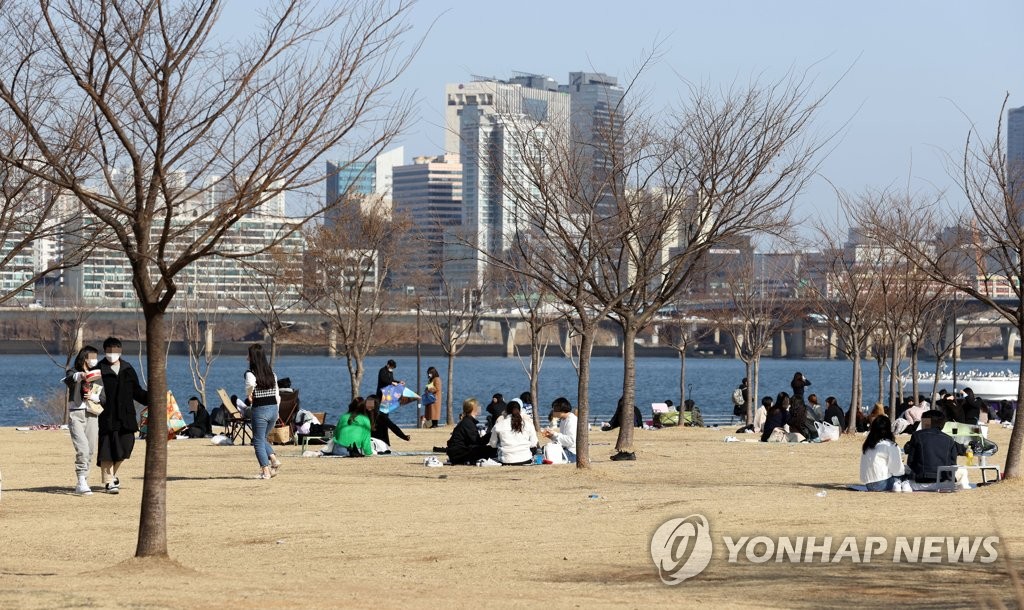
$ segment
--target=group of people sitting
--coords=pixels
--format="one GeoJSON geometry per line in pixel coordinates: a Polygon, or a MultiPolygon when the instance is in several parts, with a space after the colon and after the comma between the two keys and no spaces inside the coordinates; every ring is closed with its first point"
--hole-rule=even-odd
{"type": "Polygon", "coordinates": [[[487,408],[488,416],[484,425],[476,419],[481,412],[479,403],[474,397],[463,401],[462,413],[444,449],[451,465],[477,465],[481,466],[522,465],[533,463],[536,455],[543,455],[540,459],[543,463],[574,463],[576,459],[576,439],[577,419],[567,398],[561,397],[552,402],[549,427],[541,430],[539,434],[547,439],[548,443],[541,448],[540,439],[533,423],[532,409],[528,412],[522,398],[514,398],[505,403],[501,394],[496,394],[487,408]]]}
{"type": "MultiPolygon", "coordinates": [[[[692,399],[685,399],[681,412],[671,399],[667,399],[662,403],[653,403],[652,408],[651,428],[658,428],[672,427],[681,425],[685,427],[704,427],[704,422],[700,409],[692,399]]],[[[620,397],[617,404],[616,410],[608,422],[604,423],[601,428],[602,431],[608,431],[621,427],[624,408],[624,397],[620,397]]],[[[638,406],[634,406],[633,411],[634,428],[644,428],[645,424],[642,413],[638,406]]]]}
{"type": "MultiPolygon", "coordinates": [[[[966,455],[969,448],[959,443],[952,437],[942,431],[947,420],[944,411],[934,409],[923,412],[920,419],[920,425],[901,451],[895,440],[892,423],[887,415],[880,415],[872,420],[862,447],[860,470],[861,481],[869,491],[891,491],[904,492],[913,491],[939,482],[939,470],[943,467],[956,466],[958,456],[966,455]],[[904,453],[907,459],[905,465],[903,461],[904,453]]],[[[957,480],[966,485],[966,470],[960,469],[955,472],[957,480]]]]}
{"type": "Polygon", "coordinates": [[[321,452],[322,454],[349,457],[360,457],[391,453],[391,443],[390,432],[394,432],[397,437],[407,442],[412,438],[392,421],[387,413],[380,410],[380,399],[375,395],[364,397],[357,397],[350,402],[347,412],[339,417],[331,442],[321,452]]]}

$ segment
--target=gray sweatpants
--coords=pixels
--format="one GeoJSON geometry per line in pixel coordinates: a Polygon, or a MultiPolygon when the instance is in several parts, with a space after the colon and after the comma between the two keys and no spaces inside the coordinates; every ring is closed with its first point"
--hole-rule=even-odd
{"type": "Polygon", "coordinates": [[[85,409],[69,411],[69,427],[71,438],[75,452],[75,467],[77,476],[87,476],[90,470],[90,466],[95,458],[98,444],[98,417],[88,414],[85,409]]]}

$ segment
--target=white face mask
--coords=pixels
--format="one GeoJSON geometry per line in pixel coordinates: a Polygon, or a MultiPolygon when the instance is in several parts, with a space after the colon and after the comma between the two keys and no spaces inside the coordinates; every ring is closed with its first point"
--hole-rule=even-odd
{"type": "Polygon", "coordinates": [[[106,359],[112,364],[116,363],[119,359],[121,355],[120,353],[114,353],[110,354],[106,354],[106,359]]]}
{"type": "Polygon", "coordinates": [[[90,368],[94,368],[98,363],[98,359],[94,358],[90,358],[85,361],[88,367],[90,368]]]}

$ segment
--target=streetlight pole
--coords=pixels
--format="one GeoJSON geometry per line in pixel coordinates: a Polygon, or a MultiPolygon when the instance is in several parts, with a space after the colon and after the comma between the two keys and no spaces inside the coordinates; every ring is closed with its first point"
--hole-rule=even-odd
{"type": "MultiPolygon", "coordinates": [[[[417,297],[416,308],[416,372],[417,394],[422,390],[421,375],[421,320],[421,305],[419,297],[417,297]]],[[[416,425],[419,426],[422,419],[422,404],[418,399],[417,404],[417,416],[416,425]]]]}

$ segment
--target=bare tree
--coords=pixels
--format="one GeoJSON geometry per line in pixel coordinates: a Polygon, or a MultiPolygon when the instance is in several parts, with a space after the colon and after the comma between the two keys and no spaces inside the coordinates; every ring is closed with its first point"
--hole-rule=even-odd
{"type": "Polygon", "coordinates": [[[455,421],[453,405],[455,359],[466,345],[479,323],[481,312],[480,303],[474,299],[472,290],[451,286],[442,273],[441,280],[442,285],[438,295],[422,299],[421,303],[428,330],[447,357],[447,366],[445,412],[445,425],[453,425],[455,421]]]}
{"type": "Polygon", "coordinates": [[[243,260],[245,268],[251,272],[253,282],[257,290],[240,298],[233,298],[236,305],[241,307],[258,320],[263,330],[264,335],[270,344],[269,357],[272,367],[276,359],[280,334],[287,326],[283,317],[300,303],[302,299],[300,288],[303,284],[303,262],[279,246],[271,249],[267,260],[243,260]]]}
{"type": "Polygon", "coordinates": [[[718,316],[718,325],[732,337],[737,356],[744,364],[749,389],[745,406],[745,420],[748,425],[753,423],[754,405],[759,393],[760,362],[764,353],[770,349],[774,340],[779,339],[784,329],[804,313],[805,304],[790,291],[777,290],[777,280],[783,282],[794,278],[779,277],[775,278],[764,277],[756,278],[752,262],[748,260],[731,269],[726,276],[726,288],[730,307],[724,308],[718,316]]]}
{"type": "MultiPolygon", "coordinates": [[[[368,157],[388,144],[407,116],[408,103],[386,101],[384,91],[408,64],[400,49],[409,3],[343,2],[326,8],[304,0],[285,0],[266,12],[247,39],[227,44],[217,26],[222,13],[219,0],[196,0],[172,5],[158,0],[113,0],[101,3],[49,0],[34,5],[7,2],[0,14],[0,31],[5,42],[0,54],[0,123],[21,130],[23,148],[0,150],[0,163],[29,173],[77,199],[83,218],[96,219],[108,232],[106,243],[125,254],[146,326],[151,427],[165,426],[166,363],[163,348],[167,338],[165,314],[178,293],[178,274],[195,261],[212,256],[244,257],[272,246],[297,228],[291,226],[253,251],[222,248],[234,225],[285,191],[299,191],[323,181],[320,163],[326,154],[344,144],[352,159],[368,157]]],[[[137,556],[166,556],[166,439],[157,434],[147,443],[137,556]]]]}
{"type": "Polygon", "coordinates": [[[183,298],[182,324],[187,352],[190,375],[195,389],[205,406],[207,402],[207,381],[220,351],[213,346],[213,331],[221,317],[210,303],[205,303],[195,296],[187,295],[183,298]]]}
{"type": "Polygon", "coordinates": [[[377,213],[363,213],[357,204],[341,209],[334,225],[317,227],[308,234],[306,250],[310,276],[304,284],[302,300],[328,320],[336,334],[340,350],[345,355],[352,398],[361,395],[361,385],[365,373],[364,362],[371,351],[388,345],[396,339],[386,333],[383,320],[389,301],[386,283],[390,272],[400,267],[402,258],[401,237],[409,229],[405,221],[389,219],[377,213]]]}
{"type": "MultiPolygon", "coordinates": [[[[674,320],[658,323],[659,337],[662,342],[676,351],[680,362],[679,385],[680,398],[681,404],[686,398],[687,381],[686,375],[687,353],[702,339],[712,332],[712,329],[706,326],[702,327],[695,323],[688,323],[682,320],[674,320]]],[[[674,315],[678,317],[684,315],[678,309],[674,315]]]]}

